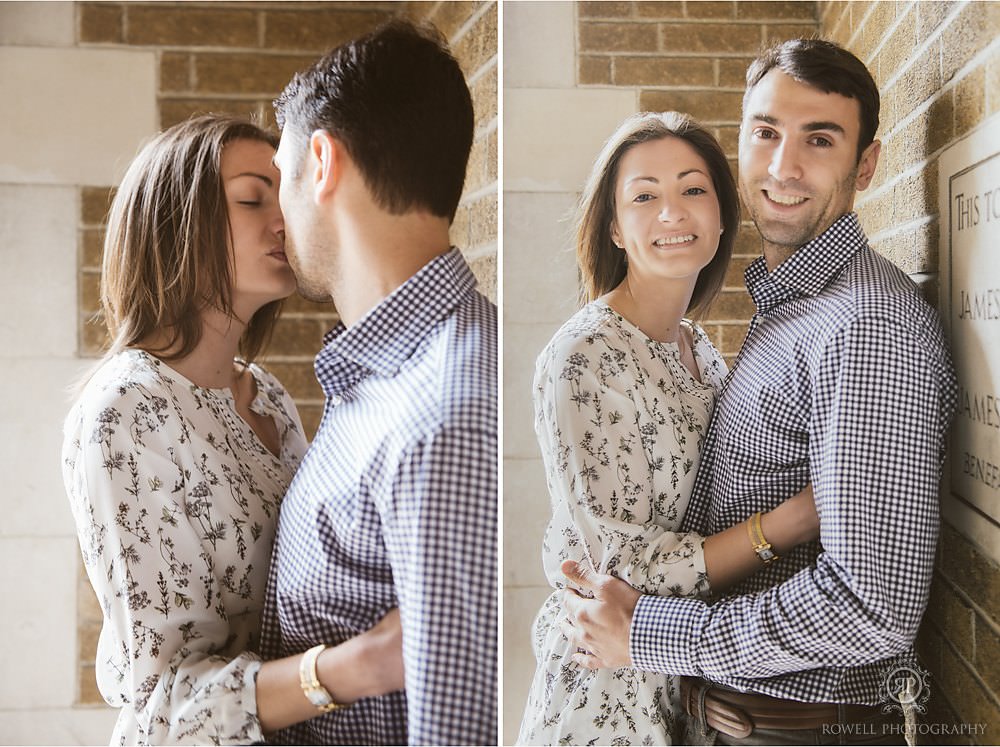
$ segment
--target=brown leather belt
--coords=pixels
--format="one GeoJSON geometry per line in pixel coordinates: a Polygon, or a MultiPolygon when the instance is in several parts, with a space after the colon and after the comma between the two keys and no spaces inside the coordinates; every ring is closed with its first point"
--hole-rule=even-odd
{"type": "MultiPolygon", "coordinates": [[[[691,718],[699,719],[699,701],[704,690],[704,718],[707,726],[735,738],[746,738],[756,729],[799,730],[819,729],[828,724],[834,724],[842,722],[838,704],[826,703],[807,703],[783,699],[765,695],[740,692],[718,687],[703,679],[682,676],[680,686],[681,703],[684,710],[691,718]]],[[[854,705],[844,705],[843,717],[844,723],[864,721],[880,714],[878,706],[854,705]]]]}

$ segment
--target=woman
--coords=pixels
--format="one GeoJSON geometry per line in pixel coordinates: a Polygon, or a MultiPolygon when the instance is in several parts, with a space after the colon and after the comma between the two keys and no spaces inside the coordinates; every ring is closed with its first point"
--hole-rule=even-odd
{"type": "MultiPolygon", "coordinates": [[[[160,134],[141,151],[126,173],[110,211],[103,262],[102,303],[113,344],[82,390],[67,419],[63,452],[64,474],[87,571],[105,615],[97,656],[97,681],[105,700],[121,709],[112,743],[250,743],[263,741],[265,734],[319,714],[300,684],[300,656],[263,663],[255,652],[279,504],[307,447],[295,404],[277,380],[253,361],[266,344],[284,300],[297,286],[283,251],[284,231],[278,200],[279,174],[272,162],[278,139],[246,121],[207,115],[189,120],[160,134]]],[[[372,630],[337,647],[323,650],[316,663],[318,678],[340,704],[398,689],[403,686],[398,613],[392,613],[372,630]]]]}
{"type": "MultiPolygon", "coordinates": [[[[533,629],[537,667],[518,741],[525,744],[671,744],[679,705],[675,679],[631,669],[590,671],[578,666],[562,626],[568,624],[560,605],[561,563],[567,559],[586,562],[599,572],[617,575],[645,593],[661,595],[700,595],[721,591],[762,566],[744,522],[710,538],[678,532],[693,487],[702,439],[727,368],[703,330],[683,316],[706,310],[721,288],[739,225],[738,195],[725,156],[715,139],[687,116],[670,112],[637,114],[627,119],[611,137],[597,159],[581,199],[576,244],[587,304],[558,331],[538,359],[535,378],[535,421],[554,509],[543,548],[545,571],[555,590],[540,610],[533,629]]],[[[762,517],[762,530],[777,555],[818,535],[818,522],[810,488],[762,517]]]]}

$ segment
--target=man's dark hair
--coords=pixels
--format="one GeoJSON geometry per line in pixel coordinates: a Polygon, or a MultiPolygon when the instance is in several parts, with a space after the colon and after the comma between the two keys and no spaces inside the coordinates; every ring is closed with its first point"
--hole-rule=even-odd
{"type": "Polygon", "coordinates": [[[296,136],[305,137],[322,128],[341,142],[359,169],[377,204],[396,215],[418,207],[452,221],[460,199],[473,137],[474,121],[471,97],[460,66],[448,49],[444,38],[433,28],[394,19],[364,36],[333,49],[304,72],[297,73],[274,103],[278,125],[283,129],[290,127],[296,136]]]}
{"type": "Polygon", "coordinates": [[[751,91],[771,69],[776,68],[796,80],[828,93],[835,93],[858,101],[860,108],[860,127],[857,154],[858,161],[865,149],[873,142],[879,123],[880,96],[877,85],[866,67],[856,56],[833,42],[820,39],[799,38],[773,45],[762,52],[750,65],[746,74],[746,91],[743,101],[744,108],[751,91]]]}

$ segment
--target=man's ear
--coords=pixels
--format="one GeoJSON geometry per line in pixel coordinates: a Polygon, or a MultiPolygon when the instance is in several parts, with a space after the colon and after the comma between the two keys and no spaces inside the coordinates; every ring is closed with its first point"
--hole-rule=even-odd
{"type": "Polygon", "coordinates": [[[881,143],[877,138],[864,150],[859,161],[856,182],[856,191],[862,191],[867,189],[874,175],[877,165],[881,147],[881,143]]]}
{"type": "Polygon", "coordinates": [[[332,195],[339,183],[343,166],[343,146],[326,130],[318,129],[311,134],[309,142],[309,181],[312,188],[314,201],[318,205],[325,203],[332,195]]]}

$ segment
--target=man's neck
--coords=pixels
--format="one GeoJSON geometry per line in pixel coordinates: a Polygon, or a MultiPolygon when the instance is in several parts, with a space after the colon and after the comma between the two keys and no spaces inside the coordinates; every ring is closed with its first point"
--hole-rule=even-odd
{"type": "Polygon", "coordinates": [[[350,224],[340,235],[336,270],[332,275],[330,293],[343,323],[349,327],[353,325],[432,260],[450,250],[447,220],[419,213],[394,216],[383,221],[350,224]]]}

